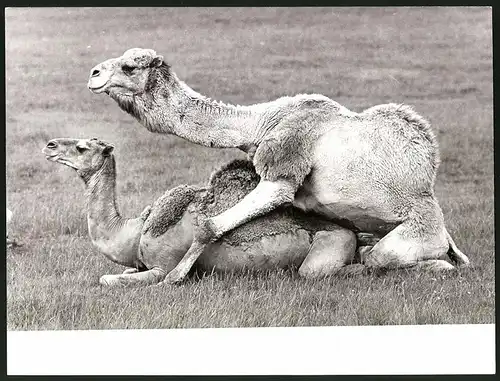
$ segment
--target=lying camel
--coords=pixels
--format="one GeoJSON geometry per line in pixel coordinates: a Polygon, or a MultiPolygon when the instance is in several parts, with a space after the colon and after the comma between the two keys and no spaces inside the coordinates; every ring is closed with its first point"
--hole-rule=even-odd
{"type": "Polygon", "coordinates": [[[204,97],[179,80],[168,64],[154,50],[134,48],[127,51],[120,57],[106,60],[91,70],[88,86],[93,93],[106,93],[124,110],[153,132],[177,135],[195,143],[210,147],[235,147],[247,152],[253,160],[260,182],[247,196],[227,210],[200,222],[191,248],[164,281],[171,283],[181,281],[199,256],[211,242],[240,225],[290,202],[306,211],[314,211],[328,219],[350,221],[356,230],[378,234],[383,239],[363,255],[362,262],[371,267],[397,268],[414,266],[423,261],[428,261],[431,267],[446,270],[454,267],[445,260],[448,256],[458,265],[467,265],[470,261],[457,247],[445,227],[443,213],[434,194],[434,184],[439,162],[438,144],[428,122],[407,106],[392,104],[374,106],[360,113],[352,112],[326,96],[314,94],[280,98],[275,101],[248,106],[227,105],[204,97]]]}
{"type": "MultiPolygon", "coordinates": [[[[121,216],[117,207],[115,162],[112,145],[94,138],[90,139],[56,139],[49,141],[43,152],[48,160],[60,163],[75,169],[86,185],[89,234],[95,247],[111,261],[129,267],[124,274],[101,276],[100,283],[104,285],[145,285],[158,283],[177,265],[193,242],[193,227],[199,214],[213,215],[236,203],[257,186],[259,179],[251,162],[240,160],[233,161],[212,174],[208,186],[203,188],[185,185],[178,186],[168,191],[150,207],[145,208],[139,218],[128,219],[121,216]]],[[[247,269],[269,270],[279,268],[297,267],[300,276],[315,277],[336,274],[350,274],[362,272],[364,265],[355,264],[355,252],[358,244],[365,248],[376,243],[377,239],[367,234],[358,234],[358,239],[353,232],[315,215],[308,215],[297,209],[290,206],[279,208],[264,216],[255,219],[230,232],[209,246],[196,262],[196,267],[203,271],[235,271],[247,269]]]]}

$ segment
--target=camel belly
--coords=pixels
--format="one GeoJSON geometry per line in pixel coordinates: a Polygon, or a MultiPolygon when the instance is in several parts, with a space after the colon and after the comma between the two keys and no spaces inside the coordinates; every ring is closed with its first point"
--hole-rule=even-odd
{"type": "Polygon", "coordinates": [[[402,222],[394,216],[374,208],[365,208],[347,200],[343,202],[325,203],[320,203],[317,198],[311,195],[300,195],[294,202],[295,206],[305,211],[313,211],[323,216],[339,225],[351,230],[365,232],[375,233],[379,235],[385,235],[402,222]]]}
{"type": "Polygon", "coordinates": [[[201,269],[207,271],[214,269],[217,271],[237,271],[246,269],[271,270],[279,268],[288,268],[294,266],[299,267],[306,256],[310,247],[309,232],[305,230],[301,229],[294,232],[290,232],[276,235],[263,237],[253,242],[246,242],[239,245],[232,245],[222,240],[210,245],[197,261],[197,266],[201,269]]]}

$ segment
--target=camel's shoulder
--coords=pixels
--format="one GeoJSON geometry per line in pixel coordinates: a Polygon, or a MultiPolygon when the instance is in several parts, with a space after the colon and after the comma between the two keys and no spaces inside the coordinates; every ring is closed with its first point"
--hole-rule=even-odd
{"type": "Polygon", "coordinates": [[[169,190],[156,200],[152,207],[149,215],[145,222],[142,230],[142,234],[148,234],[154,237],[162,236],[169,228],[179,221],[188,207],[194,200],[198,191],[195,187],[187,185],[180,185],[169,190]]]}

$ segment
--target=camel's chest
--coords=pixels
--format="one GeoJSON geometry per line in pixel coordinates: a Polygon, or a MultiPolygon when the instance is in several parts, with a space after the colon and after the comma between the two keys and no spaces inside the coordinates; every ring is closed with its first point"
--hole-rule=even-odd
{"type": "Polygon", "coordinates": [[[110,261],[127,266],[135,266],[137,259],[139,236],[140,232],[136,227],[130,226],[126,226],[118,231],[114,232],[109,231],[93,221],[89,221],[89,234],[93,244],[99,252],[106,256],[110,261]]]}

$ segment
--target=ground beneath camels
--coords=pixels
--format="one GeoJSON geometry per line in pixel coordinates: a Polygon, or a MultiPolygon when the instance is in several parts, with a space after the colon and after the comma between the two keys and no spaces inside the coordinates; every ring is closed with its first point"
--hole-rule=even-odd
{"type": "Polygon", "coordinates": [[[492,42],[491,10],[486,8],[254,9],[70,9],[23,9],[6,9],[6,147],[7,199],[14,216],[11,232],[24,246],[7,250],[7,329],[14,330],[203,327],[217,327],[485,323],[494,323],[494,248],[492,42]],[[205,95],[235,104],[252,104],[298,93],[321,93],[356,111],[385,102],[409,103],[432,123],[440,144],[442,161],[435,190],[443,209],[448,229],[461,249],[470,257],[474,267],[459,272],[440,276],[405,271],[344,279],[304,280],[290,272],[217,276],[193,279],[178,287],[108,290],[97,284],[101,274],[122,272],[122,268],[99,255],[88,239],[84,208],[83,185],[72,170],[46,161],[40,151],[49,139],[59,137],[97,137],[116,144],[119,203],[124,216],[136,216],[167,189],[181,183],[203,183],[215,168],[244,154],[236,150],[218,150],[199,147],[175,137],[150,134],[106,96],[94,96],[85,88],[89,71],[98,62],[120,55],[129,47],[150,47],[163,54],[180,78],[205,95]]]}

